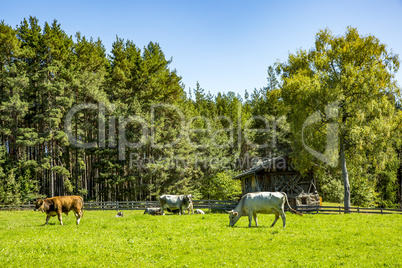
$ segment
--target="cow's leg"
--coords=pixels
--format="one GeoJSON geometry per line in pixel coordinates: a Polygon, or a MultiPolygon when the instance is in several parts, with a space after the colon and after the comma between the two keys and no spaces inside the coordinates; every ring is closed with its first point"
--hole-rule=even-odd
{"type": "Polygon", "coordinates": [[[253,215],[256,226],[257,227],[258,227],[257,214],[255,211],[253,215]]]}
{"type": "Polygon", "coordinates": [[[283,228],[287,227],[286,226],[286,216],[283,210],[279,210],[281,211],[279,212],[283,222],[283,228]]]}
{"type": "Polygon", "coordinates": [[[82,212],[80,211],[75,211],[76,220],[76,224],[79,225],[79,224],[81,217],[82,212]]]}
{"type": "Polygon", "coordinates": [[[49,220],[51,216],[47,215],[45,225],[47,225],[49,220]]]}
{"type": "Polygon", "coordinates": [[[188,208],[188,213],[190,216],[190,209],[193,216],[194,214],[193,204],[191,203],[188,208]]]}
{"type": "Polygon", "coordinates": [[[61,212],[57,212],[58,219],[60,223],[60,225],[63,225],[62,218],[62,213],[61,212]]]}
{"type": "Polygon", "coordinates": [[[250,209],[249,213],[248,218],[249,216],[249,228],[250,228],[252,224],[252,219],[253,213],[250,209]]]}
{"type": "Polygon", "coordinates": [[[164,206],[161,206],[161,215],[165,215],[164,208],[164,206]]]}
{"type": "Polygon", "coordinates": [[[275,227],[274,226],[279,218],[279,214],[276,210],[274,214],[275,214],[275,219],[271,226],[271,227],[275,227]]]}

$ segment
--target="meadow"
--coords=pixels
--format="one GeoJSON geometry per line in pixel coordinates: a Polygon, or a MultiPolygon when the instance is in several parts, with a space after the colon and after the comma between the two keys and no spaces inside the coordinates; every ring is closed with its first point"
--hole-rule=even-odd
{"type": "Polygon", "coordinates": [[[242,217],[234,228],[230,228],[228,214],[187,215],[183,216],[175,215],[158,216],[142,215],[143,211],[124,211],[124,218],[115,218],[116,211],[85,211],[80,225],[76,225],[73,213],[63,217],[64,226],[60,226],[57,217],[52,217],[49,225],[43,225],[46,214],[32,211],[0,211],[0,267],[334,267],[338,266],[355,267],[402,267],[402,215],[369,215],[365,214],[333,215],[306,215],[302,217],[287,213],[287,227],[283,229],[280,219],[274,228],[269,227],[274,219],[274,215],[259,215],[259,228],[248,228],[248,217],[242,217]]]}

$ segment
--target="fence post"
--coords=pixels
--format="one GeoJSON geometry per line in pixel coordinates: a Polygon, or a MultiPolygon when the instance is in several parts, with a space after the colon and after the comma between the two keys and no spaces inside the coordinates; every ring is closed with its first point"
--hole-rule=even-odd
{"type": "Polygon", "coordinates": [[[319,211],[319,206],[317,204],[316,208],[316,212],[318,215],[319,211]]]}
{"type": "Polygon", "coordinates": [[[116,209],[118,212],[119,208],[119,204],[117,200],[116,201],[116,209]]]}
{"type": "Polygon", "coordinates": [[[360,213],[359,207],[357,207],[357,213],[360,213]]]}
{"type": "Polygon", "coordinates": [[[383,213],[383,208],[381,208],[381,216],[383,213]]]}
{"type": "Polygon", "coordinates": [[[339,215],[341,212],[341,206],[339,206],[339,215]]]}

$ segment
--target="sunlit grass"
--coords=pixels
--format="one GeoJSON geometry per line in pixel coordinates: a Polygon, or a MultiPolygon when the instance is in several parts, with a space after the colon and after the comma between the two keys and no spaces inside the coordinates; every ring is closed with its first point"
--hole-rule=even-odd
{"type": "Polygon", "coordinates": [[[67,217],[63,217],[64,226],[60,226],[56,217],[52,218],[49,225],[43,226],[46,214],[30,211],[0,212],[0,262],[2,267],[226,267],[323,267],[343,265],[353,267],[402,266],[402,215],[306,215],[302,217],[287,213],[287,228],[283,229],[280,221],[272,228],[268,228],[274,219],[274,215],[259,215],[259,228],[248,228],[248,217],[242,217],[233,229],[229,227],[228,214],[189,215],[181,216],[176,215],[156,216],[142,215],[142,211],[124,211],[124,218],[115,218],[116,211],[84,211],[84,217],[79,226],[75,225],[75,218],[72,213],[67,217]]]}

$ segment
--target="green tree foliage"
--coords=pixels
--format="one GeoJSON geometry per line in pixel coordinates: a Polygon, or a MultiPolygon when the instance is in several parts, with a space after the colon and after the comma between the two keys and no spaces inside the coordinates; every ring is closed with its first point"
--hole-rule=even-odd
{"type": "Polygon", "coordinates": [[[268,82],[267,86],[259,90],[255,89],[249,102],[251,112],[252,116],[249,120],[248,128],[253,129],[250,134],[250,141],[253,145],[251,146],[255,155],[259,156],[263,156],[271,158],[283,155],[289,153],[291,150],[289,137],[290,133],[290,127],[286,118],[287,108],[284,104],[276,72],[273,66],[268,66],[268,82]]]}
{"type": "MultiPolygon", "coordinates": [[[[315,49],[290,55],[288,62],[267,67],[267,86],[243,96],[230,92],[211,95],[198,84],[186,92],[180,76],[170,66],[173,58],[166,58],[159,43],[151,42],[141,49],[131,41],[117,37],[108,55],[100,39],[95,40],[77,33],[74,38],[66,34],[56,20],[41,27],[37,18],[29,17],[13,28],[1,21],[0,29],[0,203],[25,202],[39,196],[81,194],[88,200],[156,200],[160,194],[193,194],[195,198],[236,199],[241,193],[239,182],[230,178],[264,158],[276,157],[293,151],[299,169],[303,172],[314,170],[323,196],[333,202],[344,198],[340,192],[342,172],[339,166],[330,167],[318,161],[305,150],[302,143],[322,153],[326,145],[326,127],[330,122],[339,124],[339,140],[344,178],[350,181],[352,203],[393,207],[398,203],[400,185],[396,179],[401,177],[402,136],[401,131],[402,114],[399,95],[392,76],[399,66],[397,56],[391,53],[373,36],[361,37],[354,28],[349,28],[345,36],[335,37],[327,30],[317,33],[315,49]],[[317,110],[328,120],[309,125],[302,136],[301,130],[306,118],[317,110]],[[71,118],[66,115],[81,104],[92,104],[91,108],[80,109],[71,118]],[[335,103],[336,116],[326,117],[330,103],[335,103]],[[92,143],[91,148],[79,146],[92,143]]],[[[339,158],[334,153],[329,159],[339,158]]]]}
{"type": "MultiPolygon", "coordinates": [[[[336,138],[331,140],[339,144],[334,151],[327,151],[319,164],[321,168],[325,168],[326,163],[336,163],[338,156],[343,179],[345,207],[350,207],[352,197],[355,204],[370,204],[375,201],[375,185],[380,173],[392,167],[389,163],[394,158],[395,152],[391,137],[395,128],[395,115],[394,96],[400,96],[393,77],[399,66],[398,56],[387,50],[385,45],[372,35],[360,36],[355,28],[349,28],[344,36],[335,36],[328,30],[320,31],[317,35],[314,49],[307,51],[301,50],[294,54],[290,54],[287,62],[280,64],[278,69],[282,72],[282,95],[289,108],[289,115],[296,151],[298,155],[299,168],[314,168],[312,155],[305,149],[306,145],[321,153],[332,146],[326,143],[327,127],[334,123],[338,126],[336,138]],[[315,112],[319,112],[316,118],[322,118],[305,128],[306,119],[315,112]],[[363,202],[363,197],[368,199],[363,202]]],[[[396,181],[394,176],[391,180],[396,181]]]]}
{"type": "Polygon", "coordinates": [[[233,180],[233,172],[222,171],[224,172],[217,172],[214,176],[210,177],[205,177],[201,187],[201,189],[203,196],[209,199],[216,200],[238,200],[241,194],[241,185],[239,180],[233,180]]]}

